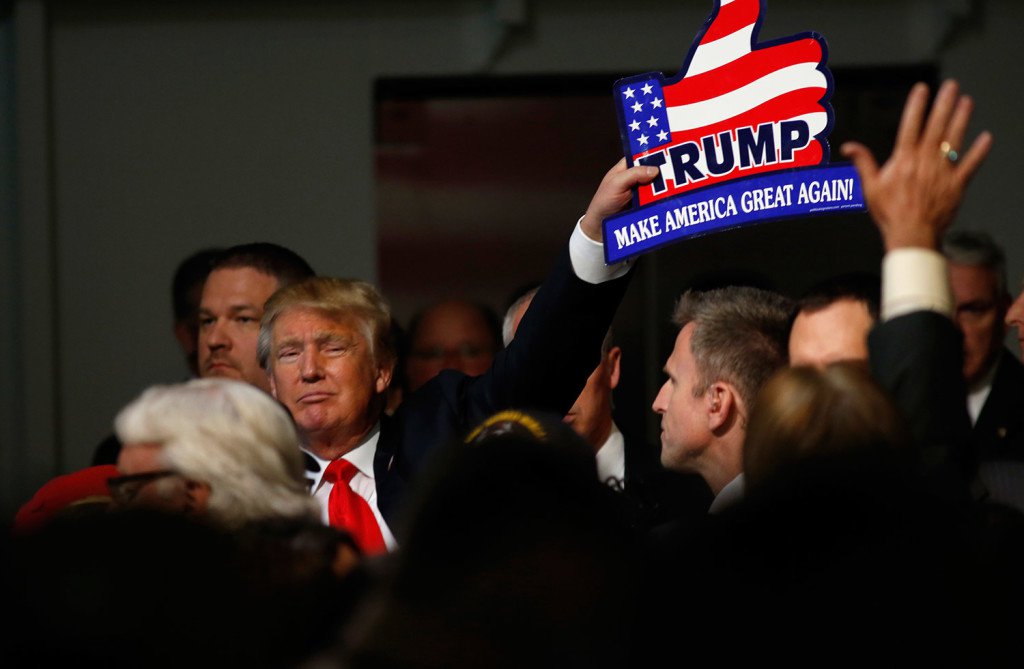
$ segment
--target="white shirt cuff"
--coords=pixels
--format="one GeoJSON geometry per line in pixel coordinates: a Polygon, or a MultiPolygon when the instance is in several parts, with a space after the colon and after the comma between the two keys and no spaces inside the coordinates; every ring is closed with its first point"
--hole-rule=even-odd
{"type": "Polygon", "coordinates": [[[921,248],[900,248],[886,253],[882,265],[882,293],[881,318],[885,321],[910,312],[926,310],[933,311],[951,318],[953,314],[953,300],[949,284],[947,264],[945,258],[937,251],[921,248]]]}
{"type": "Polygon", "coordinates": [[[578,278],[588,283],[597,284],[624,276],[634,263],[632,258],[610,266],[605,264],[603,244],[589,238],[581,229],[582,216],[581,216],[570,238],[569,244],[570,258],[574,272],[578,278]]]}

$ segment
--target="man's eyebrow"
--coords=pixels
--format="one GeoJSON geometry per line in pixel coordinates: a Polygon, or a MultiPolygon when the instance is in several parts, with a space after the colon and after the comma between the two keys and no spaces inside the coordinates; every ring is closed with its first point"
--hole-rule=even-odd
{"type": "Polygon", "coordinates": [[[289,337],[275,343],[277,344],[273,347],[277,350],[287,347],[296,345],[301,346],[302,342],[301,338],[295,337],[289,337]]]}
{"type": "Polygon", "coordinates": [[[356,338],[350,335],[346,335],[331,331],[322,331],[314,334],[314,339],[318,344],[335,343],[351,346],[356,344],[356,338]]]}
{"type": "Polygon", "coordinates": [[[956,305],[956,309],[970,309],[989,308],[995,305],[995,301],[988,299],[973,299],[975,300],[966,301],[956,305]]]}
{"type": "MultiPolygon", "coordinates": [[[[227,314],[232,315],[246,311],[258,312],[261,310],[256,305],[249,303],[241,303],[239,304],[233,304],[228,306],[227,310],[227,314]]],[[[200,306],[199,313],[212,314],[216,313],[208,307],[200,306]]]]}

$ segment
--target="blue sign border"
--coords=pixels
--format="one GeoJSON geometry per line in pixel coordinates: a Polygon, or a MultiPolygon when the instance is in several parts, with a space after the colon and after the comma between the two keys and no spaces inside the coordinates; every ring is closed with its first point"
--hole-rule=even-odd
{"type": "Polygon", "coordinates": [[[657,201],[605,219],[603,223],[605,259],[609,265],[687,238],[773,220],[839,212],[857,212],[866,210],[859,175],[849,162],[769,172],[714,185],[657,201]],[[841,201],[798,202],[801,186],[816,182],[851,181],[850,197],[841,201]],[[780,189],[790,195],[767,206],[763,197],[760,207],[746,211],[744,195],[758,191],[776,193],[780,189]],[[692,214],[678,215],[682,212],[696,211],[711,215],[708,220],[691,221],[692,214]],[[675,210],[675,219],[686,218],[685,222],[669,229],[666,222],[675,210]],[[731,200],[734,213],[721,215],[721,211],[731,200]],[[617,242],[624,236],[631,241],[624,245],[617,242]]]}

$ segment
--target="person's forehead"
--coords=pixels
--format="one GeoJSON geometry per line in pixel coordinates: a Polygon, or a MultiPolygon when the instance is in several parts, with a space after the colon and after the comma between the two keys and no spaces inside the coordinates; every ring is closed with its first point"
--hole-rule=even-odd
{"type": "Polygon", "coordinates": [[[968,299],[972,296],[988,294],[993,296],[998,283],[996,272],[990,268],[978,265],[969,265],[952,262],[948,264],[951,288],[957,300],[968,299]]]}
{"type": "Polygon", "coordinates": [[[448,338],[461,336],[467,338],[488,336],[488,329],[486,321],[482,313],[471,305],[459,303],[444,303],[432,309],[424,315],[414,335],[417,342],[439,338],[448,338]]]}
{"type": "Polygon", "coordinates": [[[794,321],[791,336],[806,330],[814,331],[824,329],[840,333],[849,328],[870,326],[873,321],[872,317],[865,302],[852,298],[842,298],[834,301],[822,308],[810,311],[804,310],[799,313],[794,321]]]}
{"type": "Polygon", "coordinates": [[[246,302],[262,308],[269,297],[277,290],[279,283],[276,278],[250,267],[229,267],[216,269],[210,273],[203,287],[202,304],[205,308],[212,304],[219,304],[227,302],[246,302]]]}
{"type": "Polygon", "coordinates": [[[672,373],[679,374],[683,373],[691,367],[693,359],[692,350],[692,337],[695,326],[694,322],[689,322],[681,329],[677,335],[674,346],[666,365],[672,373]]]}
{"type": "Polygon", "coordinates": [[[365,338],[362,329],[363,323],[358,316],[333,314],[316,308],[298,305],[284,309],[275,320],[273,326],[274,340],[294,337],[305,338],[310,338],[334,335],[349,337],[355,336],[361,340],[365,338]]]}

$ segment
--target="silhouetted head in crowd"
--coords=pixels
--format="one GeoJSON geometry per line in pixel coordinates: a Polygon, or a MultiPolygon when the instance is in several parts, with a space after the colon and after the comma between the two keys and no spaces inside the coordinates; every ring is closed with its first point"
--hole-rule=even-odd
{"type": "Polygon", "coordinates": [[[321,458],[332,460],[359,444],[377,422],[386,404],[386,392],[391,381],[396,356],[389,306],[374,286],[366,282],[323,277],[317,277],[283,288],[268,302],[260,326],[258,350],[259,361],[268,373],[273,394],[291,413],[295,421],[309,440],[309,448],[321,458]]]}
{"type": "Polygon", "coordinates": [[[878,319],[881,285],[878,276],[864,273],[852,273],[831,278],[812,287],[798,300],[792,319],[788,348],[790,364],[794,366],[805,365],[823,366],[840,360],[868,360],[867,337],[870,330],[878,319]]]}
{"type": "Polygon", "coordinates": [[[470,434],[465,444],[453,444],[441,450],[426,469],[399,537],[403,547],[382,589],[354,619],[359,621],[351,635],[349,666],[488,667],[549,666],[626,667],[624,652],[636,571],[630,568],[628,541],[612,520],[611,491],[597,480],[593,450],[555,416],[505,410],[488,419],[470,434]]]}
{"type": "Polygon", "coordinates": [[[1004,253],[990,236],[982,232],[961,230],[948,233],[943,242],[942,250],[948,261],[950,283],[955,305],[955,320],[964,337],[964,376],[969,388],[979,384],[993,368],[1002,349],[1006,330],[1005,320],[1011,299],[1007,287],[1004,253]]]}
{"type": "Polygon", "coordinates": [[[406,373],[408,389],[413,392],[444,369],[454,369],[472,376],[482,375],[491,365],[495,354],[501,349],[501,337],[500,326],[497,316],[485,306],[462,300],[449,299],[434,304],[413,317],[408,327],[408,358],[406,362],[406,373]]]}
{"type": "Polygon", "coordinates": [[[211,270],[212,265],[223,249],[202,249],[183,260],[177,267],[172,282],[173,329],[175,337],[185,355],[186,362],[193,376],[198,376],[198,312],[202,296],[204,283],[211,270]]]}
{"type": "Polygon", "coordinates": [[[762,388],[750,417],[744,449],[744,469],[747,486],[752,489],[795,464],[813,458],[891,452],[894,456],[909,447],[909,435],[895,407],[884,391],[871,378],[864,364],[856,362],[838,362],[822,367],[797,366],[780,370],[762,388]]]}
{"type": "Polygon", "coordinates": [[[729,287],[703,292],[687,291],[678,302],[672,320],[680,329],[672,352],[663,369],[668,377],[654,401],[653,410],[661,416],[661,461],[666,467],[678,471],[691,471],[702,475],[715,495],[742,472],[742,448],[750,412],[762,384],[778,369],[786,364],[789,302],[778,294],[750,287],[729,287]]]}
{"type": "Polygon", "coordinates": [[[203,377],[221,377],[241,380],[269,392],[267,376],[260,368],[256,354],[256,340],[265,303],[276,290],[314,275],[312,268],[293,251],[272,243],[252,243],[232,247],[221,253],[214,263],[203,289],[199,318],[199,374],[203,377]]]}
{"type": "Polygon", "coordinates": [[[117,435],[124,444],[117,465],[123,476],[109,481],[111,495],[118,506],[140,506],[204,517],[230,529],[254,521],[276,519],[317,520],[319,508],[307,492],[298,434],[287,412],[267,394],[244,383],[220,379],[200,379],[177,385],[153,386],[119,412],[114,422],[117,435]]]}
{"type": "MultiPolygon", "coordinates": [[[[601,361],[588,378],[585,386],[564,419],[596,452],[605,444],[613,425],[613,415],[612,392],[618,385],[620,374],[621,348],[612,345],[612,334],[610,329],[602,343],[601,361]]],[[[505,346],[509,345],[518,329],[519,324],[530,305],[538,289],[533,288],[514,301],[507,311],[503,324],[502,331],[505,346]]]]}

